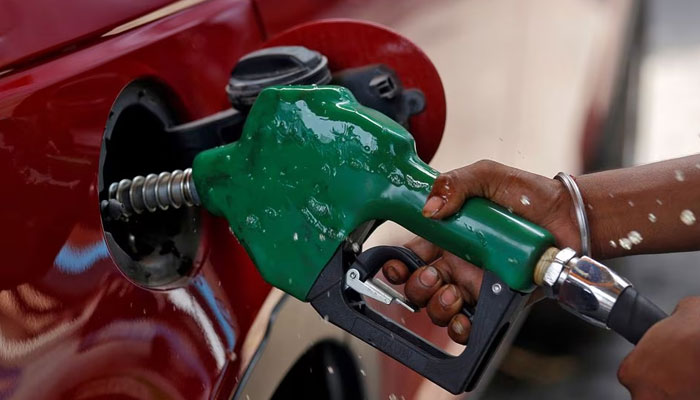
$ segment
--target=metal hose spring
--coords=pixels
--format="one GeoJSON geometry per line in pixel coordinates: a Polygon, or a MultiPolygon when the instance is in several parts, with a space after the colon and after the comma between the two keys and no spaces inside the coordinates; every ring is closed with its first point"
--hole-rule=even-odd
{"type": "Polygon", "coordinates": [[[191,167],[183,170],[177,170],[170,172],[162,172],[158,174],[149,174],[145,176],[137,176],[132,179],[123,179],[110,185],[108,191],[108,200],[118,202],[121,206],[121,215],[127,217],[135,213],[140,214],[146,211],[153,212],[159,210],[166,210],[171,207],[177,209],[183,206],[191,206],[200,205],[200,200],[194,185],[191,167]]]}

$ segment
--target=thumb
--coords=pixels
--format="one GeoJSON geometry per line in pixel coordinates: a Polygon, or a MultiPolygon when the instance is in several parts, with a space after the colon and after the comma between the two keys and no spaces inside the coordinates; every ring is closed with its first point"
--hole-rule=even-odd
{"type": "Polygon", "coordinates": [[[445,217],[453,214],[459,210],[466,199],[466,194],[462,191],[453,191],[454,183],[448,174],[442,174],[435,180],[430,193],[422,211],[423,216],[427,218],[441,219],[445,217]]]}
{"type": "Polygon", "coordinates": [[[441,219],[449,216],[457,212],[463,205],[467,198],[477,196],[484,197],[484,184],[490,184],[489,179],[483,176],[485,171],[484,162],[473,164],[473,165],[444,173],[439,175],[434,182],[427,200],[422,212],[424,216],[428,218],[441,219]]]}

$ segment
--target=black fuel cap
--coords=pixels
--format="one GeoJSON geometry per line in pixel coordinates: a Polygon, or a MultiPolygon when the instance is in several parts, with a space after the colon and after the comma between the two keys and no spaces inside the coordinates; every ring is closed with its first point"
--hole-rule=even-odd
{"type": "Polygon", "coordinates": [[[295,85],[326,84],[330,82],[331,76],[326,57],[320,53],[301,46],[280,46],[263,49],[247,54],[240,59],[232,71],[226,90],[232,106],[238,109],[246,109],[250,107],[258,95],[264,88],[275,85],[295,85]]]}

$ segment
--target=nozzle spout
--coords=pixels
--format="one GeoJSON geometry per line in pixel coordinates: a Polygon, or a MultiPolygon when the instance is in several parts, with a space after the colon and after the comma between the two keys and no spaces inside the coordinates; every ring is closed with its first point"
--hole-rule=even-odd
{"type": "Polygon", "coordinates": [[[200,205],[201,203],[192,178],[192,169],[188,168],[184,170],[177,170],[170,172],[162,172],[158,174],[149,174],[145,176],[137,176],[132,179],[123,179],[110,185],[108,192],[108,199],[103,202],[103,213],[108,212],[113,217],[126,218],[134,214],[140,214],[144,212],[155,212],[159,210],[166,210],[171,207],[177,209],[184,206],[190,207],[200,205]]]}

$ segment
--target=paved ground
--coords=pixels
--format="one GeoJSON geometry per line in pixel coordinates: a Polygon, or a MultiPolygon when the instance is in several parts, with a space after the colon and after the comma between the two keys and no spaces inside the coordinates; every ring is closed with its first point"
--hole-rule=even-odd
{"type": "MultiPolygon", "coordinates": [[[[590,93],[590,74],[596,74],[597,59],[606,56],[596,47],[602,35],[612,35],[598,1],[535,0],[526,2],[509,0],[434,2],[428,9],[412,1],[413,8],[390,21],[384,21],[421,45],[435,63],[443,78],[448,98],[448,122],[443,142],[432,164],[442,171],[484,158],[489,158],[546,175],[552,175],[560,170],[576,172],[580,163],[575,155],[584,111],[582,102],[590,93]]],[[[638,134],[633,153],[633,163],[643,163],[700,152],[700,23],[700,3],[695,0],[649,0],[648,51],[642,63],[638,134]]],[[[539,306],[539,310],[530,320],[495,380],[480,397],[488,399],[627,399],[627,393],[617,382],[615,375],[619,362],[632,347],[613,334],[594,329],[569,317],[555,307],[539,306]],[[540,325],[556,320],[555,335],[547,335],[532,325],[540,325]]],[[[640,256],[617,260],[614,264],[645,293],[669,312],[682,296],[700,293],[700,256],[688,253],[656,256],[640,256]]],[[[388,226],[376,238],[376,243],[399,243],[410,235],[388,226]]],[[[425,398],[437,398],[435,392],[427,392],[425,398]]]]}

